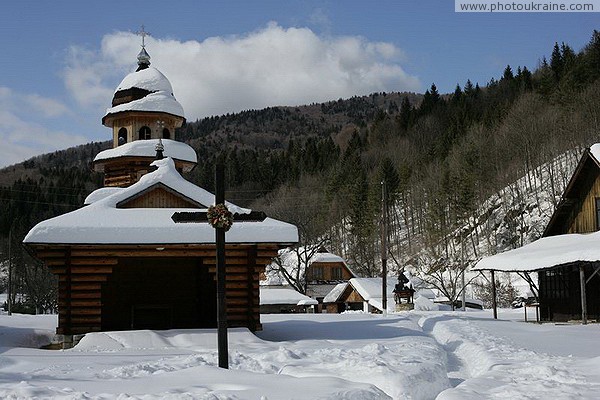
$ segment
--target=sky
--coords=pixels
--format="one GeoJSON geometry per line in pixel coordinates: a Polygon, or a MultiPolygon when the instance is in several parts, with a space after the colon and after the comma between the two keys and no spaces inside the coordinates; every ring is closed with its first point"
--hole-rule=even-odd
{"type": "Polygon", "coordinates": [[[282,1],[259,0],[215,1],[181,0],[174,2],[104,0],[100,2],[30,0],[3,2],[0,11],[0,167],[17,163],[33,156],[84,143],[111,139],[111,131],[101,125],[101,119],[110,103],[115,89],[126,74],[135,70],[141,39],[137,34],[143,24],[150,34],[145,43],[153,65],[168,77],[189,122],[209,116],[280,105],[301,105],[378,92],[405,91],[423,92],[435,83],[441,93],[452,92],[457,84],[463,86],[467,79],[483,85],[493,77],[499,77],[506,65],[535,68],[543,56],[549,56],[555,42],[566,42],[578,51],[588,42],[594,29],[600,29],[598,13],[454,13],[454,1],[442,0],[318,1],[314,0],[282,1]]]}

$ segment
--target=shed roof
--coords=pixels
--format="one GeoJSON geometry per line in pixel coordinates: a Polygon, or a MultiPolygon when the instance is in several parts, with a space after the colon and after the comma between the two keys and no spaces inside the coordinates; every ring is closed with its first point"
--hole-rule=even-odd
{"type": "MultiPolygon", "coordinates": [[[[184,179],[176,170],[172,158],[167,158],[153,163],[157,170],[142,176],[140,180],[129,187],[109,193],[85,207],[39,223],[30,230],[23,242],[30,244],[191,244],[214,243],[215,239],[214,229],[207,223],[177,223],[172,220],[173,213],[185,211],[195,212],[199,209],[167,208],[118,208],[118,204],[142,192],[160,184],[206,207],[214,203],[214,195],[184,179]]],[[[297,228],[293,225],[270,218],[260,221],[236,222],[226,234],[226,240],[230,243],[274,243],[291,244],[297,241],[297,228]]],[[[230,211],[239,214],[248,214],[251,210],[226,202],[230,211]]]]}
{"type": "Polygon", "coordinates": [[[277,304],[300,305],[315,305],[319,302],[292,289],[286,288],[274,288],[266,286],[260,286],[260,305],[273,305],[277,304]]]}
{"type": "Polygon", "coordinates": [[[511,272],[528,272],[557,267],[578,262],[593,262],[600,261],[600,232],[584,234],[568,234],[545,237],[519,248],[481,259],[472,270],[493,270],[511,272]]]}

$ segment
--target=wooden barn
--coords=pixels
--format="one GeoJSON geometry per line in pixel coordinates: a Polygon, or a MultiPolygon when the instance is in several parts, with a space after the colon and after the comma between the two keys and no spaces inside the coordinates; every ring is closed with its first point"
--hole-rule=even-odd
{"type": "MultiPolygon", "coordinates": [[[[183,110],[173,96],[169,81],[159,71],[149,67],[149,57],[143,48],[137,61],[141,68],[126,77],[116,90],[113,105],[102,120],[113,128],[114,148],[100,153],[95,160],[95,169],[105,171],[105,187],[90,194],[81,209],[41,222],[33,228],[24,239],[25,245],[59,277],[59,315],[58,334],[73,335],[96,331],[142,329],[197,328],[216,327],[215,232],[206,217],[207,207],[214,204],[214,195],[184,179],[179,172],[190,170],[196,163],[196,155],[192,148],[175,140],[174,130],[183,120],[183,110]]],[[[279,250],[298,241],[296,227],[226,202],[236,221],[226,235],[226,296],[227,318],[230,327],[247,327],[252,330],[261,330],[259,307],[259,275],[279,250]]]]}
{"type": "Polygon", "coordinates": [[[541,239],[520,248],[483,259],[477,264],[476,269],[483,270],[519,272],[537,272],[538,278],[539,305],[540,319],[544,321],[557,321],[580,320],[584,322],[589,318],[600,320],[600,236],[600,169],[600,144],[595,144],[584,152],[541,239]]]}

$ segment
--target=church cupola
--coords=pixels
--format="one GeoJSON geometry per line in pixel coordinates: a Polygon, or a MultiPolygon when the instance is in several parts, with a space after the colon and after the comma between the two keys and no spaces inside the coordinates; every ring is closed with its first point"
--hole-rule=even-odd
{"type": "Polygon", "coordinates": [[[189,171],[197,164],[196,154],[188,144],[176,142],[175,131],[185,122],[184,111],[180,103],[175,99],[171,83],[158,69],[150,66],[150,57],[145,47],[145,37],[147,33],[142,29],[142,48],[137,57],[138,70],[127,75],[116,88],[111,105],[102,119],[102,124],[112,129],[113,137],[113,148],[99,153],[94,162],[94,170],[105,173],[105,186],[127,186],[137,181],[140,176],[149,171],[148,167],[156,155],[155,148],[159,140],[163,141],[165,157],[172,157],[181,173],[189,171]]]}
{"type": "Polygon", "coordinates": [[[145,46],[142,46],[142,48],[140,52],[137,57],[138,61],[138,68],[136,72],[147,68],[150,66],[150,57],[146,50],[145,51],[145,46]]]}

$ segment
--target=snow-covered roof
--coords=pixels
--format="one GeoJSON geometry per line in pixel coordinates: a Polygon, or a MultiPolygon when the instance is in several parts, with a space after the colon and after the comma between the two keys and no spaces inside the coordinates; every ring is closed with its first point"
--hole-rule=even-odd
{"type": "Polygon", "coordinates": [[[119,96],[118,92],[135,88],[144,90],[148,93],[144,97],[108,108],[103,120],[110,115],[116,114],[121,112],[130,111],[161,112],[167,113],[184,118],[184,112],[183,108],[174,96],[172,87],[168,79],[159,71],[155,68],[149,67],[127,75],[118,86],[115,91],[115,97],[119,96]]]}
{"type": "Polygon", "coordinates": [[[116,114],[120,112],[131,111],[162,112],[171,114],[177,116],[184,117],[184,110],[180,103],[170,93],[163,91],[156,91],[158,92],[151,93],[140,99],[121,104],[107,109],[104,118],[112,114],[116,114]]]}
{"type": "MultiPolygon", "coordinates": [[[[98,153],[94,159],[94,162],[114,158],[127,156],[156,157],[156,146],[158,143],[158,139],[149,139],[147,140],[136,140],[119,146],[115,148],[105,150],[98,153]]],[[[170,157],[179,160],[197,163],[197,155],[194,149],[188,144],[168,139],[161,139],[164,149],[163,153],[165,157],[170,157]]]]}
{"type": "Polygon", "coordinates": [[[589,148],[590,154],[595,158],[596,162],[600,165],[600,143],[596,143],[589,148]]]}
{"type": "Polygon", "coordinates": [[[89,194],[84,201],[84,204],[87,205],[103,199],[119,191],[124,189],[120,187],[104,187],[96,190],[89,194]]]}
{"type": "Polygon", "coordinates": [[[147,90],[151,92],[164,91],[169,94],[173,94],[173,89],[168,79],[160,71],[153,67],[150,67],[128,74],[115,89],[115,93],[119,91],[133,88],[137,88],[147,90]]]}
{"type": "MultiPolygon", "coordinates": [[[[184,179],[177,171],[171,157],[152,162],[158,169],[143,176],[136,183],[72,212],[41,222],[31,229],[23,241],[27,243],[96,244],[155,244],[214,243],[215,239],[214,229],[207,223],[175,223],[172,219],[174,212],[198,212],[198,208],[117,208],[117,204],[159,184],[164,186],[201,205],[208,206],[214,204],[214,195],[184,179]]],[[[226,240],[231,243],[294,243],[298,240],[297,228],[293,225],[269,218],[259,222],[238,222],[226,233],[226,240]]],[[[226,202],[229,209],[232,213],[246,214],[252,211],[226,202]]]]}
{"type": "Polygon", "coordinates": [[[534,271],[576,262],[591,262],[600,261],[600,232],[584,234],[568,234],[545,237],[519,248],[481,259],[472,270],[524,271],[534,271]]]}
{"type": "MultiPolygon", "coordinates": [[[[352,278],[349,282],[352,286],[360,295],[360,296],[372,306],[382,311],[382,278],[352,278]]],[[[388,277],[386,282],[387,306],[388,311],[393,311],[395,306],[393,291],[397,280],[392,277],[388,277]]]]}
{"type": "Polygon", "coordinates": [[[324,253],[319,252],[319,253],[314,254],[311,258],[310,263],[316,262],[329,263],[340,262],[345,264],[345,262],[343,258],[337,255],[328,252],[324,253]]]}
{"type": "Polygon", "coordinates": [[[280,304],[303,305],[315,305],[319,302],[292,289],[286,288],[273,288],[261,286],[260,289],[260,305],[273,305],[280,304]]]}
{"type": "Polygon", "coordinates": [[[323,302],[324,303],[333,303],[337,302],[348,286],[348,283],[339,283],[324,297],[323,302]]]}

